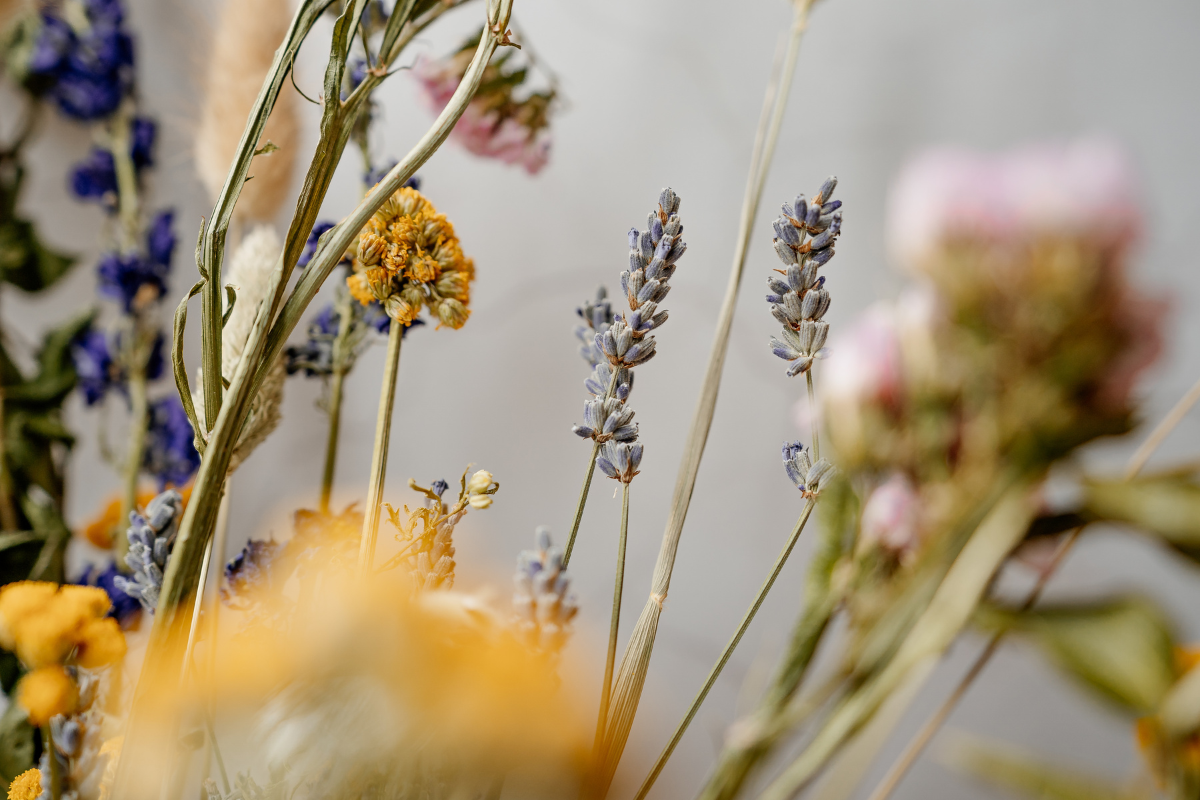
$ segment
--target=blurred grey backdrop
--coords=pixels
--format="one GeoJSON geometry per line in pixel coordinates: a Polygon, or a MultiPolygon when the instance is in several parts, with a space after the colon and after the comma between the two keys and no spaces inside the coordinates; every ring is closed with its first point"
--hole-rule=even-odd
{"type": "MultiPolygon", "coordinates": [[[[634,486],[623,631],[628,631],[645,597],[730,261],[751,142],[772,55],[791,18],[783,0],[725,3],[682,0],[516,0],[519,33],[560,76],[569,105],[555,121],[553,161],[536,179],[448,144],[421,172],[425,192],[451,218],[479,268],[471,320],[462,331],[418,329],[404,345],[387,495],[392,503],[413,502],[405,481],[456,477],[468,462],[491,470],[503,486],[492,509],[469,516],[457,535],[460,589],[488,586],[506,604],[510,565],[541,523],[562,539],[568,528],[589,448],[569,432],[581,413],[586,367],[576,354],[573,309],[602,283],[614,288],[626,260],[626,230],[643,222],[665,184],[680,192],[688,252],[674,282],[658,358],[640,370],[634,402],[647,450],[642,475],[634,486]]],[[[1200,374],[1200,319],[1189,310],[1200,294],[1193,234],[1200,204],[1200,159],[1197,155],[1200,5],[1184,0],[1121,3],[1102,0],[826,0],[815,9],[752,246],[717,413],[689,516],[642,706],[613,797],[628,797],[641,780],[743,612],[793,523],[801,502],[779,465],[779,443],[799,435],[790,411],[801,390],[765,346],[775,325],[761,299],[763,276],[773,265],[769,224],[779,203],[836,172],[847,224],[829,280],[834,329],[903,284],[888,264],[883,233],[887,186],[905,159],[925,146],[952,143],[993,150],[1028,140],[1108,133],[1127,145],[1141,174],[1148,226],[1136,268],[1149,290],[1172,298],[1168,352],[1142,386],[1148,419],[1160,417],[1200,374]]],[[[1008,740],[1097,774],[1128,777],[1138,766],[1130,723],[1065,683],[1033,650],[1008,642],[895,796],[913,799],[999,796],[940,767],[936,752],[962,731],[1008,740]]],[[[151,203],[177,208],[180,240],[172,286],[175,298],[195,279],[190,254],[197,223],[211,207],[193,173],[190,153],[198,87],[216,7],[212,0],[130,0],[145,110],[164,122],[151,203]]],[[[4,296],[4,319],[30,340],[71,310],[95,302],[94,260],[102,213],[67,198],[64,175],[89,145],[86,131],[49,114],[33,149],[24,206],[52,242],[85,256],[71,278],[44,297],[4,296]]],[[[288,536],[290,510],[311,501],[318,485],[326,425],[317,381],[294,378],[288,383],[283,427],[235,474],[230,552],[249,536],[288,536]]],[[[804,541],[655,789],[654,797],[689,797],[701,783],[727,725],[756,699],[796,613],[808,548],[804,541]]],[[[1052,596],[1065,597],[1136,586],[1173,611],[1186,638],[1200,636],[1198,574],[1148,544],[1104,530],[1089,535],[1052,584],[1052,596]]],[[[572,566],[582,611],[570,659],[581,662],[589,698],[598,686],[619,509],[608,481],[596,481],[572,566]]],[[[365,495],[383,347],[369,350],[350,379],[335,500],[344,505],[365,495]]],[[[95,431],[102,418],[73,398],[69,414],[81,437],[70,467],[69,519],[84,522],[117,486],[116,473],[101,460],[95,431]]],[[[379,157],[403,155],[431,121],[408,75],[385,83],[374,150],[379,157]]],[[[864,796],[982,645],[970,636],[957,645],[914,704],[855,796],[864,796]]],[[[409,52],[446,53],[481,21],[482,5],[457,10],[409,52]]],[[[358,159],[350,150],[321,216],[338,219],[358,202],[358,159]]],[[[315,96],[330,26],[324,24],[303,51],[297,80],[315,96]]],[[[1183,458],[1200,450],[1200,414],[1179,427],[1155,461],[1183,458]]],[[[1088,451],[1093,469],[1116,471],[1133,440],[1088,451]]],[[[306,106],[308,139],[297,144],[304,163],[315,141],[316,107],[306,106]]],[[[191,365],[199,360],[194,326],[187,345],[191,365]]],[[[14,109],[15,95],[5,86],[0,107],[14,109]]]]}

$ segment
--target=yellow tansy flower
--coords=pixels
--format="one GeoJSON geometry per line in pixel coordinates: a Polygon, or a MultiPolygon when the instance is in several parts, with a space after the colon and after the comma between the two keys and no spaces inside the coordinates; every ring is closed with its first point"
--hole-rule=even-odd
{"type": "Polygon", "coordinates": [[[79,666],[89,669],[96,669],[116,663],[124,657],[126,650],[125,638],[116,620],[110,617],[92,620],[85,624],[78,637],[78,647],[75,659],[79,666]]]}
{"type": "Polygon", "coordinates": [[[97,587],[64,585],[38,612],[24,616],[14,627],[16,636],[16,652],[21,661],[29,667],[35,668],[63,662],[79,642],[80,634],[87,623],[103,618],[112,604],[104,590],[97,587]]]}
{"type": "Polygon", "coordinates": [[[16,649],[16,629],[24,619],[39,612],[46,607],[57,592],[57,584],[34,581],[21,581],[6,585],[0,591],[0,647],[11,651],[16,649]]]}
{"type": "Polygon", "coordinates": [[[424,306],[444,325],[457,329],[469,318],[469,286],[474,277],[474,263],[464,256],[452,224],[415,189],[402,187],[380,207],[360,232],[354,260],[354,274],[347,279],[351,295],[365,305],[377,299],[390,317],[404,325],[410,325],[424,306]]]}
{"type": "Polygon", "coordinates": [[[31,768],[15,777],[9,785],[7,796],[9,800],[35,800],[41,795],[42,791],[40,780],[41,776],[39,768],[31,768]]]}
{"type": "Polygon", "coordinates": [[[53,716],[72,713],[76,708],[78,701],[78,689],[69,674],[60,666],[47,666],[30,672],[23,677],[18,687],[18,703],[27,711],[31,725],[40,726],[46,724],[53,716]]]}

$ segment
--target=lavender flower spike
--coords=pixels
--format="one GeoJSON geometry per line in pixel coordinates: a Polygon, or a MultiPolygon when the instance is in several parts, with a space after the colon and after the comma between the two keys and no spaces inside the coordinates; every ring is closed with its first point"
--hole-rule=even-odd
{"type": "Polygon", "coordinates": [[[608,441],[597,458],[596,464],[607,476],[626,484],[630,483],[638,473],[643,453],[643,444],[636,442],[608,441]]]}
{"type": "Polygon", "coordinates": [[[823,457],[814,463],[808,448],[797,441],[784,444],[782,450],[784,467],[788,476],[805,497],[814,497],[819,493],[823,485],[831,479],[835,471],[834,466],[823,457]]]}
{"type": "Polygon", "coordinates": [[[783,325],[782,338],[772,337],[771,342],[773,354],[791,363],[787,375],[793,376],[807,372],[815,360],[826,356],[824,347],[828,334],[828,324],[822,320],[831,303],[824,276],[818,276],[818,269],[830,261],[834,254],[834,244],[841,231],[841,201],[829,200],[837,181],[831,176],[811,201],[800,194],[792,204],[784,203],[782,216],[772,223],[775,233],[774,248],[785,268],[769,276],[767,302],[771,304],[772,315],[783,325]]]}
{"type": "Polygon", "coordinates": [[[597,290],[595,300],[586,302],[575,311],[585,324],[576,327],[575,333],[582,343],[580,350],[581,356],[593,367],[606,359],[595,344],[595,334],[607,332],[614,320],[611,303],[607,297],[607,289],[601,285],[597,290]]]}
{"type": "Polygon", "coordinates": [[[570,576],[562,566],[563,552],[552,546],[549,530],[543,526],[536,529],[536,549],[519,553],[515,577],[513,603],[516,628],[533,648],[548,653],[557,653],[565,642],[571,622],[578,610],[576,598],[570,591],[570,576]]]}
{"type": "Polygon", "coordinates": [[[117,588],[138,600],[147,611],[153,613],[158,601],[167,561],[173,547],[183,509],[182,495],[172,489],[159,494],[148,503],[143,516],[133,512],[130,516],[131,525],[127,533],[130,545],[124,560],[132,571],[132,580],[119,576],[113,580],[117,588]]]}

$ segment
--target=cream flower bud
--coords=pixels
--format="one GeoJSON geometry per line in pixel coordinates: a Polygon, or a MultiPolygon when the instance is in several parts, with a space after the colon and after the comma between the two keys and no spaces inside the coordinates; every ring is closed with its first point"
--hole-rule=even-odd
{"type": "Polygon", "coordinates": [[[472,495],[477,495],[485,493],[493,483],[493,477],[491,473],[484,470],[480,470],[473,474],[470,478],[467,484],[467,492],[472,495]]]}

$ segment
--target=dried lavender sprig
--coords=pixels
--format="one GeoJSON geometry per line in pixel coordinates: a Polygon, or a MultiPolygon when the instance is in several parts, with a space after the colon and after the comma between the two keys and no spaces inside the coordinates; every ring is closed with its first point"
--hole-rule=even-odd
{"type": "Polygon", "coordinates": [[[144,514],[131,513],[130,517],[131,525],[127,532],[129,548],[125,556],[125,562],[132,572],[132,580],[119,575],[113,580],[117,588],[139,601],[145,610],[153,614],[161,590],[165,568],[176,538],[183,505],[182,497],[176,490],[170,489],[154,497],[146,507],[144,514]]]}
{"type": "Polygon", "coordinates": [[[610,441],[635,442],[638,434],[637,426],[629,423],[633,415],[632,410],[620,410],[609,401],[615,400],[624,405],[634,385],[632,369],[656,356],[656,341],[651,332],[665,323],[668,313],[659,306],[671,288],[669,282],[687,245],[681,239],[683,225],[678,213],[681,199],[669,186],[660,192],[657,209],[649,213],[647,230],[630,229],[629,234],[629,268],[621,274],[621,283],[630,309],[624,314],[614,315],[605,289],[601,286],[594,302],[586,303],[576,311],[586,324],[575,331],[583,343],[581,354],[593,367],[593,372],[585,382],[585,388],[596,398],[586,402],[584,423],[573,426],[573,432],[583,438],[592,438],[593,445],[564,557],[564,564],[569,562],[596,467],[602,459],[609,477],[627,476],[631,480],[641,459],[641,448],[614,450],[612,458],[601,458],[601,446],[607,447],[610,441]],[[626,465],[618,470],[615,459],[626,465]]]}
{"type": "Polygon", "coordinates": [[[563,552],[552,546],[549,528],[539,527],[535,533],[536,549],[519,553],[514,580],[513,605],[517,630],[527,639],[530,646],[547,653],[557,653],[565,642],[572,620],[578,612],[577,600],[570,590],[571,579],[563,564],[563,552]]]}
{"type": "Polygon", "coordinates": [[[823,276],[818,276],[818,269],[832,259],[836,240],[842,230],[841,200],[829,200],[837,184],[837,177],[829,177],[811,201],[800,194],[792,204],[784,203],[782,216],[774,220],[774,249],[786,269],[777,271],[785,277],[768,276],[769,293],[766,297],[773,315],[782,325],[782,339],[772,336],[771,343],[774,354],[792,363],[787,373],[790,377],[809,372],[814,360],[826,356],[825,344],[829,326],[823,319],[831,301],[823,276]]]}
{"type": "Polygon", "coordinates": [[[822,458],[814,459],[808,448],[798,441],[784,444],[782,450],[784,468],[789,478],[806,498],[815,497],[819,494],[821,487],[832,479],[836,469],[830,462],[822,458]]]}

